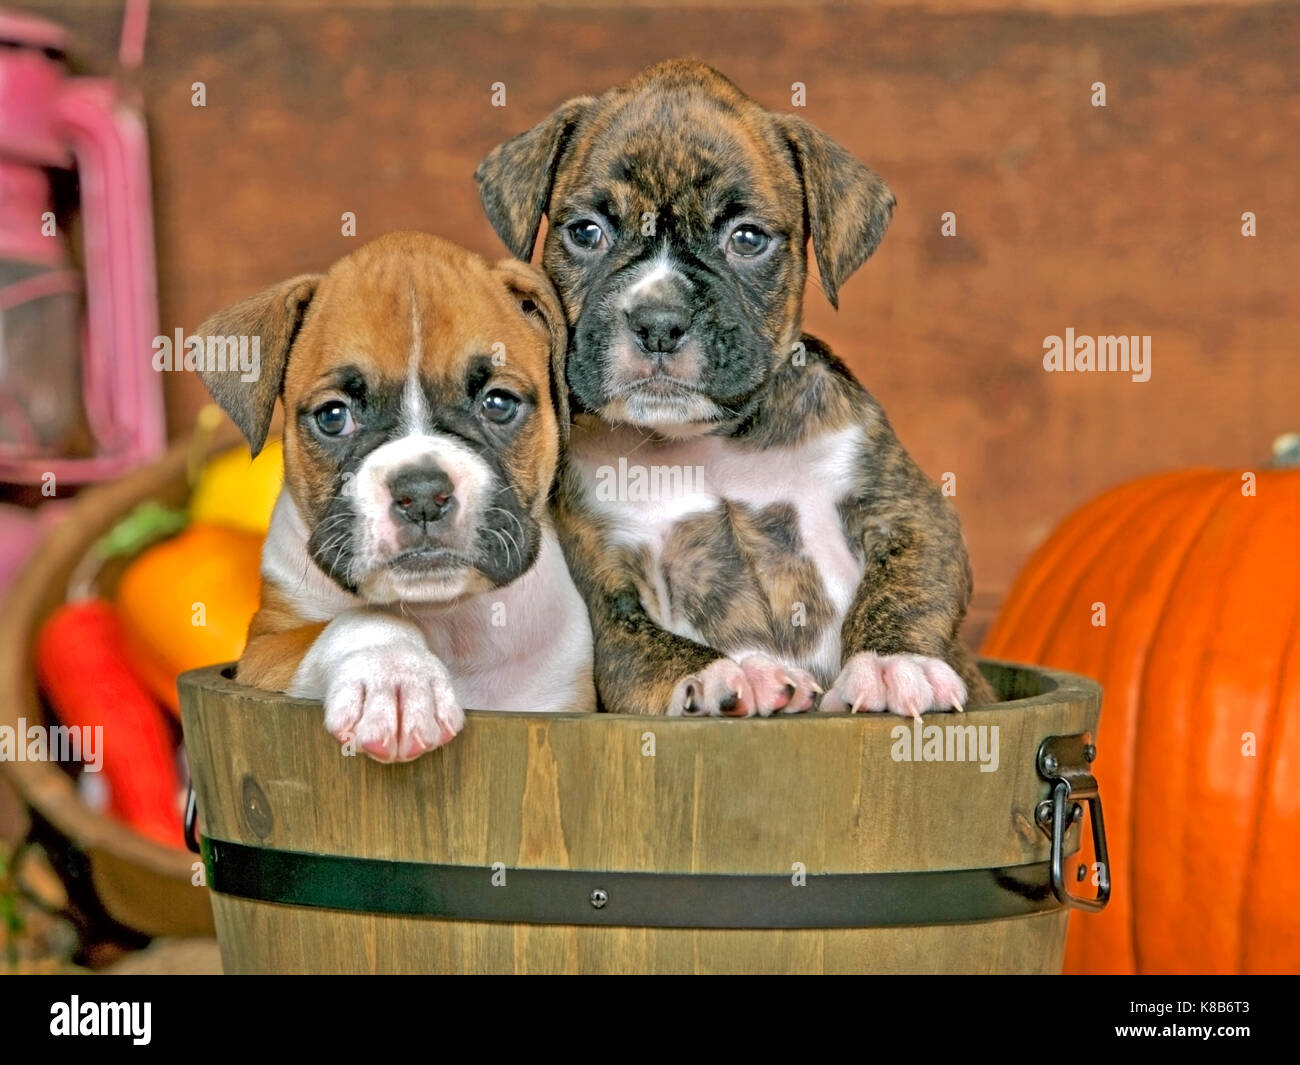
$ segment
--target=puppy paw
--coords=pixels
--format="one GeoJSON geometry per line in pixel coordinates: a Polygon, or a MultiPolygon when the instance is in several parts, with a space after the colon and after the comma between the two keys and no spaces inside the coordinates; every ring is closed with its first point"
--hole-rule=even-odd
{"type": "Polygon", "coordinates": [[[399,647],[378,650],[357,651],[343,656],[331,670],[324,700],[326,729],[342,743],[354,739],[357,746],[378,762],[407,762],[450,741],[463,727],[464,717],[445,667],[434,654],[422,649],[399,647]]]}
{"type": "Polygon", "coordinates": [[[878,655],[866,652],[853,655],[846,663],[840,675],[821,701],[821,711],[832,712],[887,711],[905,716],[919,717],[928,710],[948,709],[963,710],[967,697],[966,685],[952,668],[940,659],[913,654],[878,655]]]}
{"type": "Polygon", "coordinates": [[[765,716],[777,712],[794,713],[810,710],[820,689],[812,675],[803,670],[782,665],[763,655],[753,653],[736,662],[728,658],[720,658],[701,671],[680,680],[673,693],[668,710],[668,716],[765,716]]]}
{"type": "Polygon", "coordinates": [[[811,674],[801,669],[783,665],[761,654],[751,654],[738,661],[753,694],[756,712],[762,717],[775,712],[798,713],[812,709],[822,689],[811,674]]]}

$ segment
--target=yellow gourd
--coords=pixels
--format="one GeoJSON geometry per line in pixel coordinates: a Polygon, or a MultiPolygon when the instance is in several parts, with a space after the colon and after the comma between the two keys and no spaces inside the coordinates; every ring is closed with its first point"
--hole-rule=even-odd
{"type": "Polygon", "coordinates": [[[283,454],[281,441],[274,440],[254,459],[246,445],[226,451],[212,458],[203,468],[191,496],[189,511],[192,521],[224,525],[264,534],[269,526],[271,512],[283,482],[283,454]]]}

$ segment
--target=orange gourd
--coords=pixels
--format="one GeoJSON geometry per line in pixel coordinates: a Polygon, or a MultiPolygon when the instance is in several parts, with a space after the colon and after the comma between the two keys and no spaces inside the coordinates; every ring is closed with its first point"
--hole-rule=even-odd
{"type": "Polygon", "coordinates": [[[983,647],[988,656],[1067,669],[1097,678],[1104,688],[1095,770],[1100,783],[1111,859],[1112,902],[1101,915],[1077,913],[1071,918],[1065,971],[1075,973],[1300,972],[1300,895],[1295,886],[1295,846],[1300,837],[1300,469],[1244,473],[1194,469],[1151,477],[1116,488],[1072,514],[1034,555],[1013,587],[983,647]]]}
{"type": "Polygon", "coordinates": [[[154,694],[175,711],[179,710],[176,678],[184,671],[238,658],[244,647],[249,623],[258,606],[260,591],[261,535],[225,526],[196,522],[174,537],[147,549],[128,566],[117,586],[114,603],[123,627],[127,653],[134,669],[154,694]]]}

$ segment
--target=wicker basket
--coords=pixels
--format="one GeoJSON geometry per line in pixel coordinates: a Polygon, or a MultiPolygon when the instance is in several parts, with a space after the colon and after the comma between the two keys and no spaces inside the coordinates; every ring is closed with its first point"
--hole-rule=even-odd
{"type": "MultiPolygon", "coordinates": [[[[47,843],[51,833],[78,857],[73,877],[88,883],[109,918],[147,936],[212,934],[213,924],[206,889],[193,886],[195,856],[182,847],[168,848],[95,811],[82,800],[71,777],[55,762],[0,762],[0,769],[34,813],[34,823],[47,843]]],[[[139,503],[150,500],[183,507],[189,494],[188,471],[195,460],[236,443],[234,432],[220,431],[200,450],[188,442],[176,445],[161,460],[118,481],[89,489],[77,497],[11,588],[0,613],[0,725],[16,726],[20,717],[30,724],[42,721],[46,715],[38,692],[33,662],[34,638],[47,617],[63,602],[71,575],[93,544],[139,503]]],[[[110,567],[101,575],[99,591],[111,595],[114,570],[110,567]]],[[[85,891],[85,882],[70,886],[85,891]]]]}

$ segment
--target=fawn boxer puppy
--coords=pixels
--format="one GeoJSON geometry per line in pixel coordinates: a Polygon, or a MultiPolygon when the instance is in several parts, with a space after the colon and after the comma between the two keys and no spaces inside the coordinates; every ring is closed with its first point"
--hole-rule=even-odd
{"type": "Polygon", "coordinates": [[[579,408],[555,508],[562,545],[594,621],[596,689],[608,710],[650,714],[759,714],[810,709],[823,687],[822,710],[887,710],[909,715],[991,699],[991,691],[957,636],[972,591],[970,570],[956,512],[900,445],[879,405],[828,349],[799,330],[808,241],[815,249],[822,288],[835,306],[839,287],[875,250],[891,217],[895,200],[882,179],[802,118],[765,111],[715,70],[696,62],[671,60],[600,96],[571,99],[535,127],[494,148],[475,173],[488,219],[516,257],[530,259],[544,213],[550,219],[542,263],[558,289],[572,331],[566,375],[579,408]]]}
{"type": "Polygon", "coordinates": [[[237,673],[242,683],[324,701],[326,729],[381,761],[407,761],[450,740],[464,724],[462,706],[529,711],[594,710],[591,633],[584,605],[568,574],[546,511],[561,442],[570,424],[563,375],[566,328],[554,291],[538,270],[510,260],[495,265],[444,240],[414,232],[382,237],[340,260],[325,274],[294,277],[213,316],[199,330],[206,337],[260,337],[260,374],[248,382],[238,369],[204,368],[204,382],[258,452],[265,441],[278,395],[285,409],[285,485],[274,511],[262,559],[262,596],[237,673]]]}

